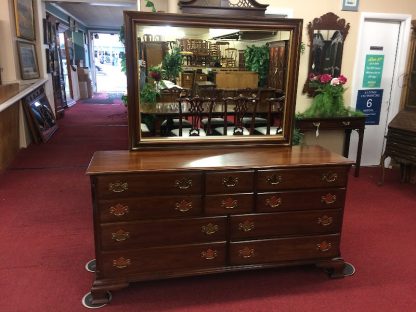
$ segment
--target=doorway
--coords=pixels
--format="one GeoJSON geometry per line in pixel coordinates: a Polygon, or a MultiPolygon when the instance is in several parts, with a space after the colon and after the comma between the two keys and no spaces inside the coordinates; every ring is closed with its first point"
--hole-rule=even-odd
{"type": "MultiPolygon", "coordinates": [[[[378,165],[384,148],[388,124],[400,109],[401,83],[405,69],[411,16],[407,15],[363,13],[361,18],[354,76],[351,107],[363,110],[368,115],[365,130],[361,164],[365,166],[378,165]]],[[[352,143],[348,158],[355,160],[358,135],[354,133],[351,138],[352,143]]]]}
{"type": "Polygon", "coordinates": [[[94,63],[93,70],[94,71],[93,76],[95,80],[96,93],[113,93],[122,94],[126,93],[127,87],[127,81],[125,73],[122,70],[122,59],[123,61],[125,51],[123,43],[120,42],[119,34],[109,33],[99,33],[97,32],[92,34],[92,50],[92,59],[94,63]]]}

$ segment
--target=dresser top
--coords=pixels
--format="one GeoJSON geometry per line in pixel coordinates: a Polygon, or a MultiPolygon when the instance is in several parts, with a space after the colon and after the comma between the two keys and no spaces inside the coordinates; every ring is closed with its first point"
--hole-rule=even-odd
{"type": "Polygon", "coordinates": [[[337,154],[331,152],[319,146],[296,146],[294,147],[257,147],[245,148],[241,147],[229,148],[215,148],[196,149],[192,150],[188,149],[184,150],[135,151],[133,152],[125,150],[115,151],[99,151],[95,152],[86,173],[90,175],[109,173],[121,173],[130,172],[153,171],[196,170],[211,170],[261,168],[286,167],[328,165],[348,165],[353,162],[337,154]]]}

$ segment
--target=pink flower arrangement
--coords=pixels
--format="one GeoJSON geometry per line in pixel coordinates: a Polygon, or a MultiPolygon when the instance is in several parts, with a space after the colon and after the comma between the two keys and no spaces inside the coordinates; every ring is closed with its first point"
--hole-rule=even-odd
{"type": "Polygon", "coordinates": [[[347,79],[345,76],[341,75],[338,77],[332,77],[332,75],[328,74],[316,75],[312,73],[311,73],[309,77],[310,82],[313,84],[318,84],[318,86],[322,84],[329,84],[332,86],[344,85],[347,81],[347,79]]]}
{"type": "Polygon", "coordinates": [[[305,116],[314,117],[328,117],[349,115],[349,111],[344,105],[343,94],[345,90],[344,86],[348,79],[342,75],[335,77],[329,74],[323,74],[319,75],[311,74],[309,77],[309,84],[314,96],[312,104],[305,112],[305,116]]]}

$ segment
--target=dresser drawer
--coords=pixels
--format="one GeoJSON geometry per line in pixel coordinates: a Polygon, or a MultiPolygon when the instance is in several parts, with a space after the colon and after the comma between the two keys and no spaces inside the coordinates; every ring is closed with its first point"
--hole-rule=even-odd
{"type": "Polygon", "coordinates": [[[261,212],[283,211],[294,210],[322,209],[333,208],[340,208],[344,206],[345,200],[345,188],[340,188],[338,189],[326,189],[302,191],[291,191],[267,193],[261,193],[257,195],[256,202],[256,211],[261,212]]]}
{"type": "Polygon", "coordinates": [[[291,235],[298,236],[303,235],[326,234],[337,233],[341,231],[342,219],[342,210],[321,210],[319,211],[297,212],[267,213],[261,214],[235,215],[231,216],[230,229],[231,240],[236,240],[284,236],[291,235]]]}
{"type": "Polygon", "coordinates": [[[101,262],[97,262],[97,276],[101,278],[128,276],[133,274],[150,273],[154,276],[158,273],[186,270],[188,272],[193,269],[200,269],[225,266],[226,262],[226,242],[216,242],[216,243],[163,247],[147,248],[129,251],[123,251],[107,253],[101,253],[100,258],[101,262]]]}
{"type": "Polygon", "coordinates": [[[152,173],[134,174],[114,175],[96,176],[96,187],[98,199],[105,199],[130,197],[138,195],[158,195],[195,194],[201,194],[202,173],[190,173],[152,173]]]}
{"type": "Polygon", "coordinates": [[[282,261],[305,260],[309,259],[314,260],[325,258],[332,258],[340,255],[339,248],[340,235],[319,235],[321,236],[300,237],[292,238],[272,239],[256,241],[230,242],[230,261],[231,265],[257,264],[282,261]]]}
{"type": "Polygon", "coordinates": [[[288,189],[311,188],[336,187],[345,187],[347,182],[348,175],[347,175],[349,167],[321,167],[319,168],[313,168],[309,169],[305,168],[287,169],[263,170],[258,171],[256,182],[257,192],[267,191],[288,189]]]}
{"type": "Polygon", "coordinates": [[[206,194],[224,194],[249,192],[253,192],[254,171],[223,171],[219,172],[206,172],[205,182],[206,194]]]}
{"type": "Polygon", "coordinates": [[[108,250],[143,247],[185,244],[218,241],[226,240],[226,217],[208,217],[206,218],[182,219],[147,221],[124,222],[103,224],[101,226],[101,246],[103,250],[108,250]]]}
{"type": "Polygon", "coordinates": [[[143,219],[174,218],[188,216],[200,216],[202,212],[202,201],[201,196],[182,195],[180,196],[140,197],[134,198],[123,198],[116,200],[100,200],[98,203],[98,207],[100,219],[101,222],[110,222],[127,221],[143,219]]]}
{"type": "Polygon", "coordinates": [[[254,197],[253,192],[249,194],[240,194],[218,195],[207,195],[205,198],[205,215],[222,215],[226,214],[247,213],[253,212],[254,201],[254,197]]]}

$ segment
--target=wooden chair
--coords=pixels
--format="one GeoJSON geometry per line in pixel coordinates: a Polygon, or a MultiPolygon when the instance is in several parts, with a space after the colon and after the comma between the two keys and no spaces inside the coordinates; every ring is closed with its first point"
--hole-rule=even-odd
{"type": "Polygon", "coordinates": [[[258,98],[254,97],[249,97],[240,96],[232,98],[224,98],[224,122],[223,127],[219,127],[215,128],[216,132],[222,135],[252,135],[254,132],[254,127],[255,115],[258,103],[258,98]],[[252,118],[251,116],[252,121],[248,128],[243,124],[243,118],[251,112],[252,118]],[[233,111],[233,117],[234,125],[228,126],[227,122],[228,112],[230,112],[233,111]]]}
{"type": "Polygon", "coordinates": [[[256,127],[255,130],[256,134],[269,135],[277,135],[282,133],[282,114],[284,106],[285,97],[283,96],[278,98],[271,98],[265,99],[268,105],[268,109],[267,118],[268,122],[266,126],[256,127]],[[278,120],[279,124],[276,126],[274,126],[274,122],[278,120]]]}
{"type": "MultiPolygon", "coordinates": [[[[256,94],[259,99],[259,101],[257,109],[257,116],[255,116],[255,127],[263,127],[267,126],[268,122],[268,118],[264,118],[268,109],[269,105],[266,99],[272,98],[276,97],[276,89],[274,88],[262,88],[258,89],[247,89],[239,90],[239,92],[243,92],[243,94],[247,94],[251,92],[252,94],[256,94]],[[261,114],[262,117],[259,116],[259,112],[263,112],[265,113],[261,114]],[[243,91],[246,90],[248,91],[243,91]]],[[[243,120],[243,124],[248,127],[251,123],[251,117],[245,117],[243,120]]]]}
{"type": "Polygon", "coordinates": [[[193,97],[195,98],[180,98],[178,103],[179,105],[179,127],[170,131],[173,136],[187,137],[196,136],[207,136],[205,130],[200,127],[201,123],[202,116],[205,111],[209,113],[212,109],[213,103],[213,99],[208,98],[193,97]],[[185,114],[187,112],[189,116],[191,127],[184,127],[183,125],[185,114]]]}
{"type": "Polygon", "coordinates": [[[225,50],[225,54],[223,59],[223,63],[225,67],[237,67],[237,58],[238,50],[235,48],[226,48],[225,50]]]}
{"type": "MultiPolygon", "coordinates": [[[[162,105],[170,105],[172,110],[174,110],[178,104],[181,98],[185,98],[189,96],[189,90],[176,87],[166,89],[161,89],[161,99],[162,105]]],[[[161,123],[160,132],[163,136],[168,134],[174,128],[179,126],[180,119],[176,118],[171,119],[166,119],[161,123]]],[[[182,127],[191,127],[191,123],[186,119],[182,121],[182,127]]]]}

